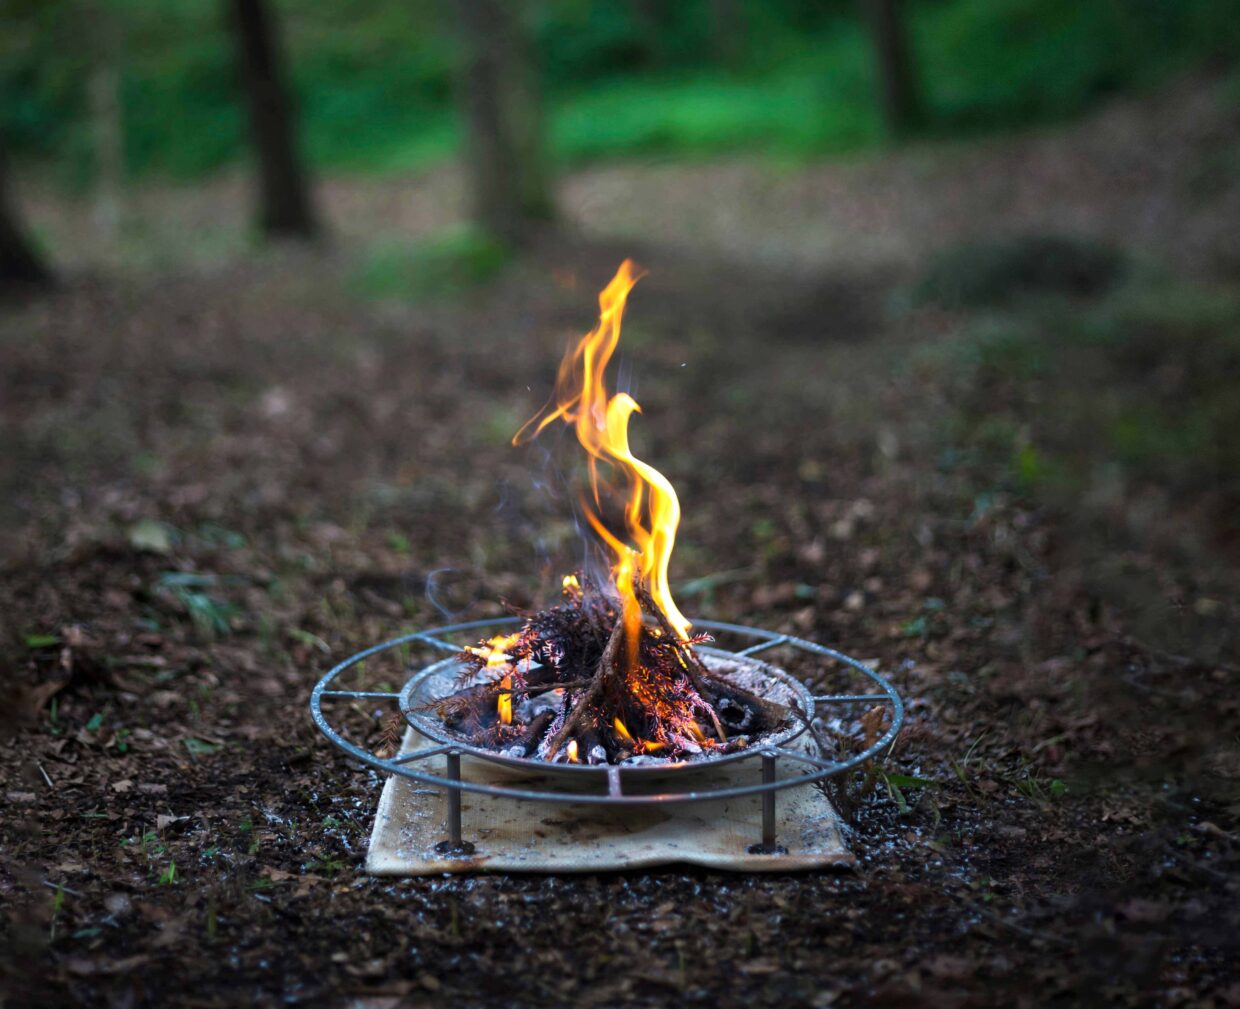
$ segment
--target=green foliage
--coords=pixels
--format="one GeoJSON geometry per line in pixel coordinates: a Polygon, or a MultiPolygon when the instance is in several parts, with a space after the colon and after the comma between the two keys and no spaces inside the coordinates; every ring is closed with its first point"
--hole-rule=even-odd
{"type": "Polygon", "coordinates": [[[794,157],[859,147],[878,140],[882,129],[871,97],[870,70],[858,27],[845,25],[810,57],[791,58],[766,73],[737,77],[714,71],[618,79],[601,83],[558,104],[552,121],[551,150],[563,162],[576,162],[620,155],[655,154],[692,155],[759,148],[775,154],[794,157]]]}
{"type": "Polygon", "coordinates": [[[61,643],[61,639],[58,635],[50,634],[28,634],[23,639],[26,647],[31,650],[39,650],[52,647],[57,646],[61,643]]]}
{"type": "Polygon", "coordinates": [[[457,52],[440,4],[427,0],[396,4],[367,0],[351,0],[322,4],[309,0],[282,3],[291,75],[302,120],[303,146],[312,162],[347,170],[378,170],[422,165],[451,153],[457,142],[452,93],[457,52]]]}
{"type": "Polygon", "coordinates": [[[221,749],[221,745],[211,743],[191,737],[186,737],[184,741],[185,746],[190,755],[195,758],[212,755],[221,749]]]}
{"type": "Polygon", "coordinates": [[[1083,493],[1109,486],[1120,497],[1142,484],[1182,496],[1197,491],[1240,497],[1240,399],[1235,394],[1236,376],[1240,375],[1240,297],[1227,290],[1203,289],[1171,281],[1146,279],[1120,288],[1093,303],[1043,301],[1021,304],[1004,315],[982,317],[969,322],[944,364],[956,374],[953,460],[976,464],[981,472],[1006,472],[1008,489],[1072,503],[1083,493]]]}
{"type": "Polygon", "coordinates": [[[387,537],[387,545],[393,552],[403,556],[408,556],[412,551],[412,543],[406,535],[398,531],[390,531],[387,537]]]}
{"type": "Polygon", "coordinates": [[[156,586],[161,593],[172,596],[185,608],[197,632],[206,639],[225,636],[231,633],[231,618],[239,613],[238,607],[227,601],[220,599],[203,590],[219,585],[220,581],[215,575],[187,572],[172,571],[161,574],[156,586]]]}
{"type": "Polygon", "coordinates": [[[925,79],[932,82],[929,95],[933,118],[941,130],[960,131],[1011,127],[1063,118],[1083,110],[1092,100],[1126,89],[1148,85],[1205,60],[1240,56],[1240,36],[1236,31],[1240,10],[1237,0],[1190,2],[1183,0],[1106,0],[1100,3],[1077,0],[952,0],[944,3],[921,5],[916,21],[916,36],[925,79]]]}
{"type": "Polygon", "coordinates": [[[900,815],[909,815],[912,811],[912,807],[908,802],[903,791],[913,788],[936,788],[938,783],[932,780],[918,777],[900,774],[889,774],[880,772],[881,778],[886,787],[889,796],[896,805],[900,815]]]}
{"type": "Polygon", "coordinates": [[[372,298],[396,298],[413,301],[456,295],[493,278],[509,261],[510,251],[507,247],[471,228],[455,228],[419,242],[382,243],[370,249],[352,272],[350,287],[361,296],[372,298]]]}
{"type": "Polygon", "coordinates": [[[143,53],[124,64],[122,80],[126,158],[129,171],[136,175],[157,171],[179,178],[191,178],[228,163],[240,153],[244,139],[243,110],[238,99],[227,36],[211,26],[202,26],[204,33],[176,42],[176,49],[143,53]]]}
{"type": "Polygon", "coordinates": [[[1026,766],[1022,768],[1023,776],[1012,780],[1017,790],[1028,798],[1043,806],[1049,806],[1051,802],[1062,798],[1068,793],[1069,789],[1065,782],[1057,778],[1047,779],[1040,776],[1032,766],[1026,766]]]}
{"type": "MultiPolygon", "coordinates": [[[[873,144],[880,136],[869,42],[852,3],[802,0],[738,0],[742,23],[726,38],[706,0],[639,5],[625,0],[543,0],[527,6],[548,107],[551,148],[561,163],[633,155],[678,156],[744,149],[797,157],[873,144]]],[[[238,160],[245,150],[245,122],[232,41],[219,0],[29,0],[12,0],[0,14],[0,128],[17,154],[54,165],[61,181],[83,187],[94,176],[88,90],[94,66],[110,61],[119,71],[126,159],[131,174],[194,178],[238,160]]],[[[1240,0],[921,0],[906,7],[934,129],[949,132],[1016,127],[1074,114],[1102,95],[1149,84],[1205,60],[1240,56],[1240,0]]],[[[453,94],[457,55],[449,8],[433,0],[276,0],[301,124],[301,142],[313,164],[336,170],[407,170],[450,155],[459,143],[453,94]]]]}

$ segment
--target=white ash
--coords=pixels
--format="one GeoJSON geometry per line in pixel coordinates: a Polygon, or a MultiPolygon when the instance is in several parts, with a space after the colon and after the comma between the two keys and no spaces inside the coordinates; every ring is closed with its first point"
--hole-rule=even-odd
{"type": "Polygon", "coordinates": [[[545,711],[558,712],[563,702],[563,690],[557,689],[523,699],[516,706],[516,715],[518,722],[529,723],[539,714],[545,711]]]}

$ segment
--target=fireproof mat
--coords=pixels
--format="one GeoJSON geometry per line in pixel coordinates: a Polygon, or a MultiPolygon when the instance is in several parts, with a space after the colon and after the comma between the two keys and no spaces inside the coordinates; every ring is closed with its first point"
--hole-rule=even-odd
{"type": "MultiPolygon", "coordinates": [[[[776,793],[777,841],[789,851],[782,855],[749,854],[748,847],[761,839],[761,795],[657,807],[608,807],[585,804],[522,801],[467,792],[462,795],[462,837],[476,846],[473,855],[461,858],[443,857],[434,848],[446,836],[446,793],[394,774],[383,786],[365,868],[374,876],[405,876],[473,872],[591,872],[648,867],[680,863],[737,871],[790,871],[853,865],[855,858],[845,847],[839,817],[821,790],[812,783],[776,793]]],[[[462,760],[462,777],[470,781],[514,787],[537,787],[549,780],[465,756],[462,760]]],[[[700,788],[757,783],[761,775],[759,760],[733,762],[703,771],[692,780],[700,788]]],[[[410,728],[404,736],[401,753],[437,745],[410,728]]],[[[442,754],[415,765],[439,776],[446,772],[442,754]]],[[[776,771],[782,778],[803,774],[806,766],[781,761],[776,771]]],[[[803,738],[792,745],[813,745],[803,738]]]]}

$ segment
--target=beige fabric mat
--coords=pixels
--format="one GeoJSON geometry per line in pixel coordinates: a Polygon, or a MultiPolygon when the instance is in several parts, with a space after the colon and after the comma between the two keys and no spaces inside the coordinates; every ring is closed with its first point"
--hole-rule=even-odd
{"type": "MultiPolygon", "coordinates": [[[[365,868],[373,875],[406,876],[472,871],[565,873],[603,871],[681,863],[740,871],[785,871],[852,865],[855,857],[844,846],[839,817],[820,789],[811,784],[777,792],[777,841],[789,850],[785,855],[752,855],[746,849],[761,838],[761,795],[664,807],[615,807],[521,801],[463,792],[462,837],[476,846],[473,856],[447,859],[435,852],[435,845],[445,838],[446,795],[441,791],[393,774],[383,787],[365,868]]],[[[462,775],[466,780],[537,789],[558,781],[463,756],[462,775]]],[[[730,763],[693,776],[694,788],[707,788],[725,781],[735,785],[760,781],[759,760],[730,763]]],[[[402,743],[402,754],[436,745],[409,728],[402,743]]],[[[446,759],[440,755],[412,765],[442,776],[446,759]]],[[[790,763],[779,767],[780,776],[795,776],[799,771],[790,763]]],[[[669,791],[682,786],[665,780],[660,789],[669,791]]]]}

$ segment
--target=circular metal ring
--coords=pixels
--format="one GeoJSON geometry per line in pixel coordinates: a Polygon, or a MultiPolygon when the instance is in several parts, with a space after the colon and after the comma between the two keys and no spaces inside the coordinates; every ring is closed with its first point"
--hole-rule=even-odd
{"type": "MultiPolygon", "coordinates": [[[[710,652],[721,657],[747,658],[776,647],[789,647],[801,652],[841,662],[871,681],[878,693],[816,695],[808,692],[815,705],[871,703],[891,706],[891,721],[885,732],[869,746],[845,760],[835,761],[782,746],[761,745],[738,756],[775,755],[778,760],[809,767],[804,773],[750,785],[642,794],[624,794],[622,783],[640,769],[613,765],[603,768],[608,789],[604,794],[563,790],[544,790],[482,784],[414,769],[411,764],[445,754],[469,753],[471,749],[458,743],[447,743],[391,757],[379,756],[352,743],[330,724],[323,710],[324,699],[346,698],[384,700],[398,704],[408,691],[364,691],[334,689],[332,683],[345,672],[376,654],[415,642],[455,654],[462,646],[443,640],[447,635],[520,623],[520,618],[506,617],[465,622],[408,634],[365,649],[337,664],[320,679],[310,695],[310,713],[318,729],[339,749],[370,767],[439,788],[525,800],[602,805],[664,805],[732,798],[773,792],[834,777],[875,758],[892,745],[902,726],[905,710],[899,694],[886,678],[850,656],[807,640],[767,630],[716,621],[694,621],[695,628],[758,639],[754,644],[735,652],[711,647],[710,652]]],[[[670,768],[650,768],[667,772],[718,766],[722,759],[670,768]]],[[[533,761],[521,761],[521,770],[542,771],[533,761]]]]}

